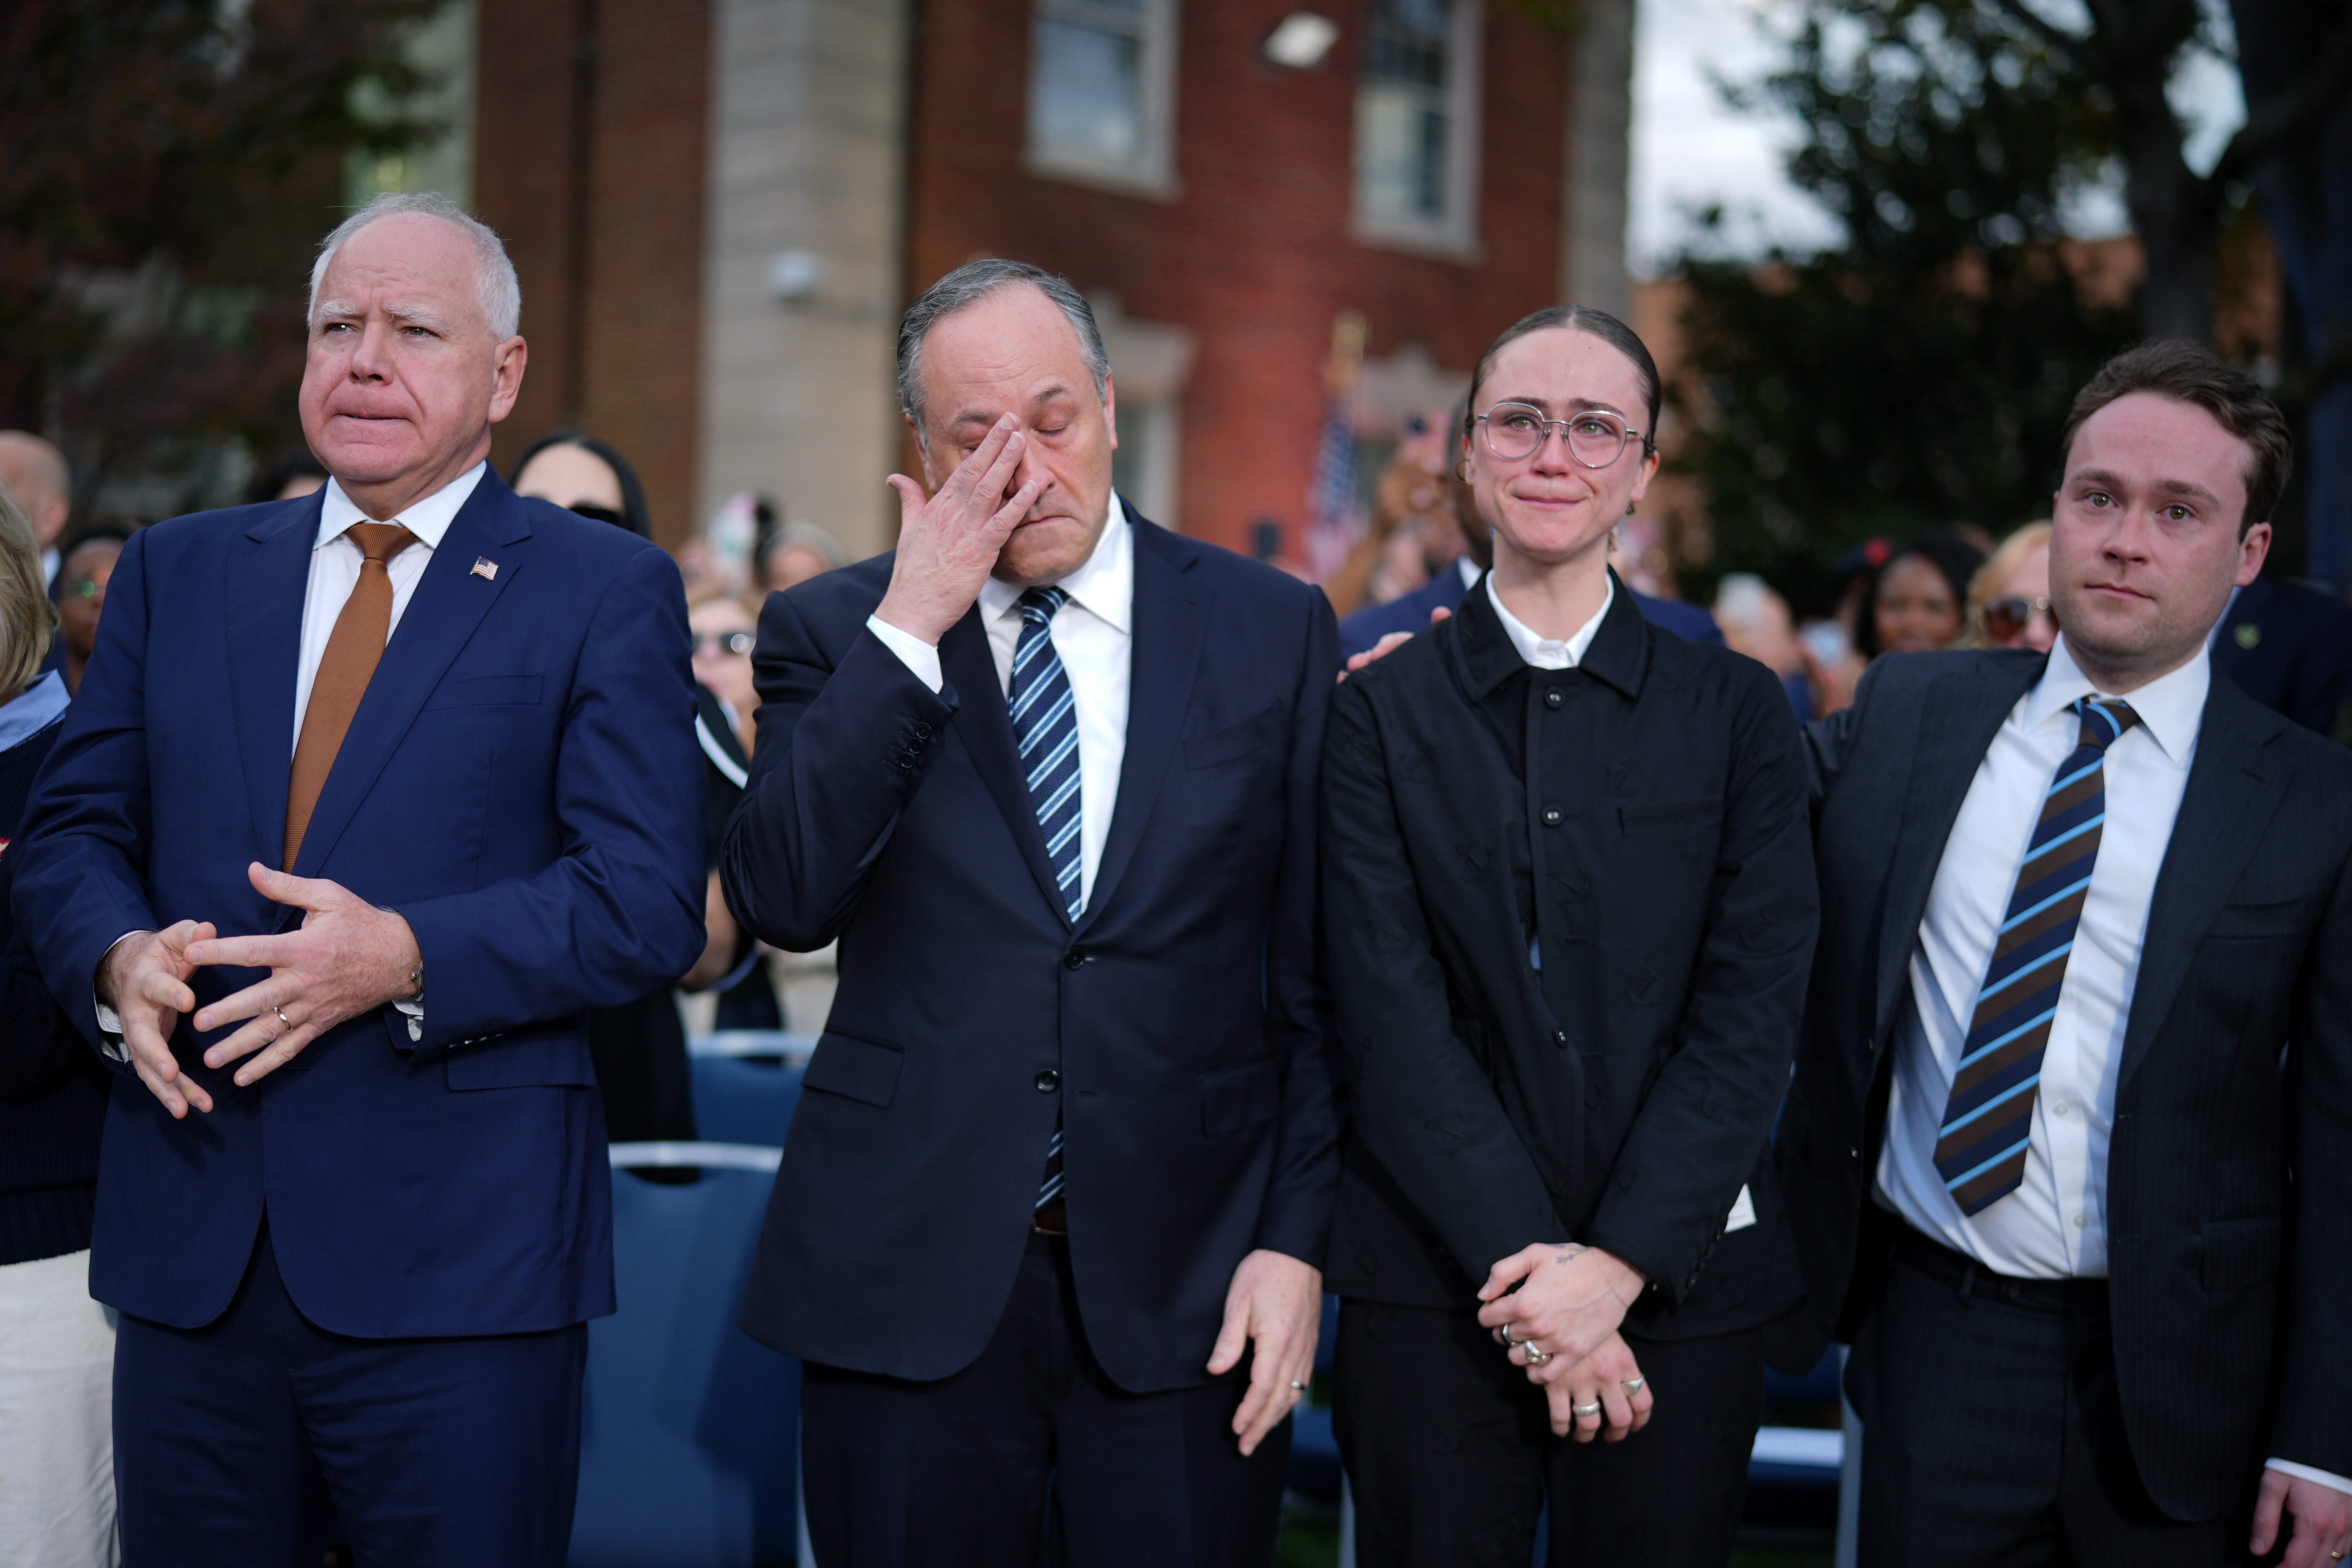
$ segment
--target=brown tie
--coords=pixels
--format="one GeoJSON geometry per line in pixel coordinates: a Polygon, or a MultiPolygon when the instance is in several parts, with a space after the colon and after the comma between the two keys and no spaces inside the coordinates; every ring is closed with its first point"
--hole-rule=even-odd
{"type": "Polygon", "coordinates": [[[331,769],[382,655],[389,635],[394,595],[387,563],[415,539],[406,528],[394,523],[358,523],[346,531],[364,556],[358,581],[336,620],[311,688],[291,766],[282,868],[290,870],[331,769]]]}

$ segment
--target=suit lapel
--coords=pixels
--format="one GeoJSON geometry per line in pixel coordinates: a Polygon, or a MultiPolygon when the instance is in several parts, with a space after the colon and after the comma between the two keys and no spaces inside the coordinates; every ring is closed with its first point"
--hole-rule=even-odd
{"type": "Polygon", "coordinates": [[[2274,811],[2288,778],[2285,763],[2266,753],[2265,745],[2283,722],[2256,707],[2218,673],[2211,681],[2196,753],[2151,900],[2118,1073],[2118,1084],[2128,1082],[2164,1022],[2199,943],[2242,873],[2274,811]]]}
{"type": "Polygon", "coordinates": [[[1177,748],[1208,623],[1211,595],[1192,589],[1159,527],[1138,519],[1133,525],[1134,583],[1128,728],[1118,789],[1108,837],[1079,928],[1084,929],[1108,903],[1134,854],[1177,748]]]}
{"type": "Polygon", "coordinates": [[[1917,738],[1914,750],[1879,932],[1877,1015],[1881,1034],[1890,1022],[1890,1007],[1904,993],[1902,972],[1916,942],[1937,871],[1969,787],[2000,728],[2021,697],[2039,681],[2047,661],[2035,659],[2001,667],[1963,666],[1945,673],[1927,689],[1919,704],[1917,738]]]}
{"type": "Polygon", "coordinates": [[[523,505],[493,474],[485,474],[442,538],[392,636],[332,765],[293,868],[296,875],[316,877],[447,668],[526,563],[512,548],[530,535],[523,505]],[[492,577],[475,574],[474,563],[484,557],[498,563],[492,577]]]}
{"type": "Polygon", "coordinates": [[[952,725],[1003,816],[1046,901],[1067,925],[1067,918],[1019,760],[1018,748],[979,607],[977,604],[942,637],[940,647],[942,672],[961,700],[952,725]]]}
{"type": "Polygon", "coordinates": [[[324,500],[322,491],[250,525],[231,552],[226,573],[228,675],[237,739],[257,847],[254,858],[275,867],[282,851],[294,736],[294,701],[308,578],[324,500]]]}

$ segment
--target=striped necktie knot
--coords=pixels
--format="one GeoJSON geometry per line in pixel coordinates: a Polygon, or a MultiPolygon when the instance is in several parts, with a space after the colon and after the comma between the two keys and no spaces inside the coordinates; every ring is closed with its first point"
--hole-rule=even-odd
{"type": "Polygon", "coordinates": [[[2082,721],[2078,746],[2095,748],[2102,753],[2116,741],[2140,721],[2140,716],[2125,700],[2087,696],[2070,705],[2082,721]]]}

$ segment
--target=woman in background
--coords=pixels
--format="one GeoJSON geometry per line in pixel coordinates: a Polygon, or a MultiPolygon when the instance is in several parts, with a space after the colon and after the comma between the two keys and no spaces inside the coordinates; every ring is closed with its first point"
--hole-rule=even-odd
{"type": "Polygon", "coordinates": [[[1855,650],[1867,660],[1890,652],[1928,651],[1958,646],[1968,628],[1964,610],[1969,582],[1984,560],[1982,552],[1952,534],[1937,531],[1895,545],[1882,563],[1873,569],[1863,600],[1854,637],[1855,650]]]}
{"type": "Polygon", "coordinates": [[[1976,573],[1969,584],[1968,618],[1974,646],[1992,647],[2029,647],[2046,654],[2053,646],[2058,629],[2053,612],[2050,591],[2050,544],[2052,524],[2039,521],[2018,529],[2000,543],[1982,568],[1976,573]]]}
{"type": "Polygon", "coordinates": [[[7,910],[15,861],[4,850],[17,830],[33,779],[61,731],[69,699],[59,673],[40,673],[58,621],[44,587],[39,548],[25,517],[0,489],[0,1564],[9,1568],[99,1568],[117,1562],[110,1412],[114,1314],[89,1297],[89,1261],[100,1144],[110,1075],[54,1001],[7,910]]]}

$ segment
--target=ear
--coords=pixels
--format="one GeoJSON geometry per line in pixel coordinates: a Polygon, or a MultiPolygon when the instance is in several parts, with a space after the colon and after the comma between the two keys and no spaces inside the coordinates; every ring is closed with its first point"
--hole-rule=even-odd
{"type": "Polygon", "coordinates": [[[937,471],[933,453],[924,430],[912,414],[902,414],[908,430],[917,444],[925,488],[929,493],[936,494],[945,476],[937,471]]]}
{"type": "Polygon", "coordinates": [[[488,416],[489,424],[500,423],[510,415],[517,400],[527,363],[528,352],[526,341],[519,335],[503,341],[495,350],[493,387],[488,416]]]}
{"type": "Polygon", "coordinates": [[[1662,455],[1654,448],[1645,448],[1645,453],[1631,492],[1631,500],[1637,501],[1644,497],[1649,486],[1661,466],[1662,455]]]}
{"type": "Polygon", "coordinates": [[[1106,372],[1101,405],[1110,449],[1116,450],[1118,445],[1116,426],[1115,389],[1112,377],[1106,372]]]}
{"type": "Polygon", "coordinates": [[[2259,574],[2273,535],[2273,526],[2268,521],[2251,525],[2241,541],[2238,565],[2233,579],[2234,585],[2242,587],[2252,584],[2259,574]]]}

